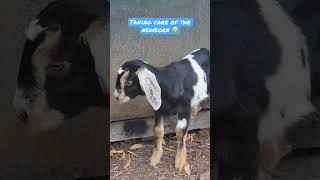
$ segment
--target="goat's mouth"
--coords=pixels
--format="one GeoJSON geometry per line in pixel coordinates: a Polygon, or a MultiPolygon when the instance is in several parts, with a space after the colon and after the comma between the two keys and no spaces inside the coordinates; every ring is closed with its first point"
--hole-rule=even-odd
{"type": "Polygon", "coordinates": [[[115,90],[114,92],[114,96],[116,99],[118,103],[118,104],[122,104],[127,103],[130,99],[131,98],[122,94],[119,94],[118,90],[115,90]]]}
{"type": "Polygon", "coordinates": [[[126,96],[117,96],[116,99],[118,103],[118,104],[122,104],[126,103],[130,101],[130,97],[126,96]]]}

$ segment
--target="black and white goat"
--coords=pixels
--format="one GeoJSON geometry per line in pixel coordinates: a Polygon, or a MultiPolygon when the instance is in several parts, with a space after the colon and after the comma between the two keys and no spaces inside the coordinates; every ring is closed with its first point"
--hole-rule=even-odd
{"type": "Polygon", "coordinates": [[[93,106],[106,106],[109,92],[108,84],[109,80],[107,75],[109,67],[108,52],[108,18],[109,2],[101,0],[87,1],[66,0],[66,1],[57,0],[52,2],[39,13],[35,19],[31,21],[26,32],[26,40],[23,51],[21,62],[17,88],[14,99],[14,106],[21,120],[30,125],[34,130],[41,131],[51,129],[58,126],[63,120],[78,114],[87,108],[93,106]]]}
{"type": "Polygon", "coordinates": [[[158,68],[154,67],[147,63],[141,60],[135,60],[129,61],[123,64],[118,71],[116,86],[114,93],[115,98],[121,103],[125,103],[139,95],[145,95],[155,112],[155,125],[154,129],[155,135],[155,145],[152,156],[150,160],[150,165],[154,166],[160,163],[163,150],[162,149],[162,145],[164,133],[163,120],[165,116],[177,114],[178,119],[176,127],[176,133],[178,141],[177,146],[177,151],[175,163],[175,168],[180,171],[184,168],[188,168],[189,164],[187,161],[186,141],[187,130],[190,120],[197,112],[199,107],[199,103],[208,97],[209,90],[210,72],[209,50],[202,48],[193,51],[181,60],[170,64],[164,67],[158,68]]]}
{"type": "MultiPolygon", "coordinates": [[[[240,2],[236,0],[224,0],[213,4],[213,23],[214,31],[212,35],[214,52],[213,71],[213,90],[214,96],[212,102],[214,106],[213,117],[214,126],[213,135],[214,142],[213,147],[216,151],[217,175],[219,180],[242,180],[271,179],[273,170],[279,162],[286,144],[283,138],[288,128],[310,113],[317,111],[313,101],[319,96],[319,60],[313,51],[318,48],[310,47],[314,42],[315,38],[304,33],[310,32],[313,23],[318,24],[317,20],[308,21],[313,17],[307,9],[299,15],[298,11],[294,12],[297,17],[301,15],[299,24],[305,24],[305,27],[298,26],[296,19],[291,16],[277,0],[244,0],[240,2]]],[[[315,8],[316,4],[309,6],[315,8]]],[[[308,1],[300,1],[303,3],[308,1]]]]}

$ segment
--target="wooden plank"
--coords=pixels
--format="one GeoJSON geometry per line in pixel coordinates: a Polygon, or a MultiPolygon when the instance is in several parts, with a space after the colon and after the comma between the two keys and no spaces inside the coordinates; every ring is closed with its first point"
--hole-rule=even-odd
{"type": "MultiPolygon", "coordinates": [[[[122,115],[118,117],[113,116],[113,111],[118,111],[119,105],[116,107],[114,107],[110,106],[110,110],[111,114],[110,115],[110,119],[111,123],[117,121],[132,119],[140,119],[147,118],[153,116],[154,112],[150,105],[144,106],[148,103],[145,97],[139,96],[141,97],[137,97],[134,101],[136,101],[135,103],[139,102],[142,103],[138,106],[134,106],[134,105],[130,103],[123,104],[121,105],[122,113],[124,108],[126,111],[125,115],[122,115]],[[128,111],[133,111],[131,112],[126,112],[128,111]],[[141,113],[136,113],[139,112],[141,113]]],[[[210,97],[207,98],[200,103],[200,108],[201,106],[202,110],[206,110],[210,109],[210,97]]]]}
{"type": "MultiPolygon", "coordinates": [[[[154,130],[154,118],[152,117],[147,117],[149,118],[133,119],[123,120],[119,121],[111,122],[110,127],[110,142],[120,141],[125,140],[131,139],[138,138],[150,137],[154,135],[153,128],[154,130]]],[[[196,119],[190,128],[191,130],[194,129],[198,129],[209,128],[210,126],[210,110],[206,110],[198,113],[196,119]]],[[[171,116],[167,118],[166,118],[164,122],[164,124],[165,134],[172,133],[174,133],[177,120],[176,121],[176,116],[171,116]]]]}

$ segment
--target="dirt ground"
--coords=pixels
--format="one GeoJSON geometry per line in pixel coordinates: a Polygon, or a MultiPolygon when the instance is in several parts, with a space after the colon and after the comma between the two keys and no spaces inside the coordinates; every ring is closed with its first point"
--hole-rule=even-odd
{"type": "Polygon", "coordinates": [[[163,147],[163,156],[160,164],[155,167],[149,167],[149,159],[152,153],[153,145],[152,139],[147,141],[145,140],[138,139],[119,142],[111,143],[110,154],[111,155],[110,160],[110,179],[117,180],[152,180],[169,179],[173,180],[192,179],[209,179],[210,159],[210,142],[209,129],[204,129],[202,130],[198,130],[190,131],[187,142],[188,161],[191,166],[191,174],[189,177],[183,170],[180,174],[174,167],[176,143],[175,134],[170,134],[165,136],[165,141],[166,143],[163,147]]]}

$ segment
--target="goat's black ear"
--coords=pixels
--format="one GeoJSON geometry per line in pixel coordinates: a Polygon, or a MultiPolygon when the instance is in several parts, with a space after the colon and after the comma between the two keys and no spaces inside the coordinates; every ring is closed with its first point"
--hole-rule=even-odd
{"type": "Polygon", "coordinates": [[[155,75],[150,71],[146,68],[142,67],[136,71],[137,77],[138,75],[140,85],[145,94],[148,101],[152,107],[155,111],[159,109],[160,108],[162,103],[161,96],[161,90],[160,85],[159,85],[155,75]]]}

